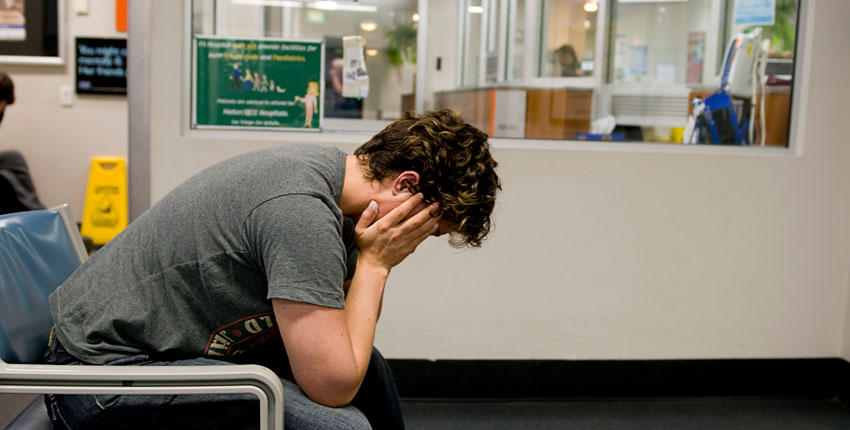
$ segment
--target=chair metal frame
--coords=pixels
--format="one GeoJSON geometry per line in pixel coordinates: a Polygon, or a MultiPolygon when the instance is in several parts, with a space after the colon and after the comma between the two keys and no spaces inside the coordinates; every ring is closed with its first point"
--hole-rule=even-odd
{"type": "MultiPolygon", "coordinates": [[[[106,366],[84,365],[67,366],[55,365],[10,364],[0,360],[0,393],[27,394],[120,394],[129,395],[174,394],[245,393],[257,395],[260,405],[260,430],[283,430],[284,397],[283,386],[277,375],[267,368],[257,365],[187,366],[106,366]]],[[[49,210],[60,213],[70,239],[73,243],[81,264],[87,257],[84,246],[67,204],[49,210]]]]}

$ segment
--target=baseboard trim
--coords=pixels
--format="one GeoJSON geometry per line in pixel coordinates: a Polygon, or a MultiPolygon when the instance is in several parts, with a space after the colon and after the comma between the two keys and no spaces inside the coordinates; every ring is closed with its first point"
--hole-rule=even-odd
{"type": "Polygon", "coordinates": [[[615,397],[657,397],[762,396],[790,396],[837,397],[847,404],[850,397],[850,363],[840,358],[817,358],[813,359],[734,359],[712,360],[632,360],[604,361],[524,360],[418,360],[388,359],[396,380],[400,395],[407,398],[500,399],[537,399],[615,397]]]}

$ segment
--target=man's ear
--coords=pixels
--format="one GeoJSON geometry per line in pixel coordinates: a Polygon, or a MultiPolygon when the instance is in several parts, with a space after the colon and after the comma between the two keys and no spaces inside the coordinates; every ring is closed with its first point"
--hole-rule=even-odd
{"type": "Polygon", "coordinates": [[[419,180],[420,178],[418,173],[414,171],[404,171],[397,176],[394,180],[392,189],[393,195],[396,195],[406,191],[412,194],[417,192],[419,180]]]}

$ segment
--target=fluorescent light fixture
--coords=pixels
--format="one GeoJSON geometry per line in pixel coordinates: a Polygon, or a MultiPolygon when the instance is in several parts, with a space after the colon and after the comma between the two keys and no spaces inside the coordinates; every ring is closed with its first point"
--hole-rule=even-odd
{"type": "Polygon", "coordinates": [[[360,23],[360,28],[364,31],[369,32],[374,31],[378,27],[377,23],[376,23],[372,21],[364,21],[360,23]]]}
{"type": "Polygon", "coordinates": [[[379,9],[375,6],[359,5],[345,3],[341,4],[335,1],[317,1],[312,3],[307,7],[312,7],[318,9],[335,11],[338,10],[352,11],[367,12],[375,12],[379,9]]]}
{"type": "Polygon", "coordinates": [[[678,3],[687,2],[691,0],[618,0],[619,3],[669,3],[680,2],[678,3]]]}
{"type": "Polygon", "coordinates": [[[304,6],[304,2],[294,1],[272,0],[231,0],[231,3],[236,4],[248,5],[263,6],[290,7],[296,8],[300,8],[304,6]]]}
{"type": "Polygon", "coordinates": [[[587,0],[584,5],[584,10],[587,12],[591,12],[589,13],[596,12],[598,9],[598,3],[594,0],[587,0]]]}
{"type": "Polygon", "coordinates": [[[367,56],[371,56],[373,57],[378,55],[378,50],[376,49],[369,49],[365,52],[367,56]]]}
{"type": "Polygon", "coordinates": [[[309,2],[278,0],[229,0],[234,4],[285,7],[300,8],[304,7],[322,10],[335,11],[375,12],[378,10],[377,6],[373,6],[342,3],[335,1],[321,1],[309,2]]]}
{"type": "Polygon", "coordinates": [[[325,10],[337,10],[338,8],[338,3],[335,1],[316,1],[313,5],[315,8],[325,10]]]}
{"type": "Polygon", "coordinates": [[[482,14],[484,10],[485,9],[481,6],[471,6],[467,9],[469,13],[482,14]]]}

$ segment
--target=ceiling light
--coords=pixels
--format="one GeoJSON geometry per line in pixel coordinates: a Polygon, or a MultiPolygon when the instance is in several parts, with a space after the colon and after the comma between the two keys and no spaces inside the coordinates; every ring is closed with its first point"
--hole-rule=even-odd
{"type": "Polygon", "coordinates": [[[293,1],[267,0],[231,0],[231,3],[236,4],[248,5],[265,6],[290,7],[299,8],[304,6],[303,2],[293,1]]]}
{"type": "Polygon", "coordinates": [[[588,0],[584,5],[584,10],[587,12],[596,12],[598,9],[598,5],[596,1],[594,0],[588,0]]]}
{"type": "Polygon", "coordinates": [[[378,55],[378,50],[376,49],[369,49],[365,51],[365,52],[367,56],[371,56],[373,57],[378,55]]]}
{"type": "Polygon", "coordinates": [[[375,6],[351,4],[345,3],[341,4],[335,1],[318,1],[308,4],[308,7],[312,7],[318,9],[335,11],[340,10],[366,12],[375,12],[379,9],[375,6]]]}
{"type": "Polygon", "coordinates": [[[339,4],[335,1],[317,1],[313,3],[313,7],[318,8],[316,9],[331,10],[337,10],[339,4]]]}
{"type": "Polygon", "coordinates": [[[230,0],[233,4],[264,6],[290,7],[297,8],[306,7],[316,9],[334,11],[376,12],[379,9],[375,6],[371,6],[345,3],[341,3],[334,1],[321,1],[309,2],[297,1],[275,0],[230,0]]]}
{"type": "Polygon", "coordinates": [[[468,8],[468,12],[471,13],[479,14],[483,13],[484,9],[482,6],[471,6],[468,8]]]}
{"type": "Polygon", "coordinates": [[[364,31],[369,32],[373,31],[377,29],[377,25],[375,22],[371,21],[364,21],[360,23],[360,28],[364,31]]]}

